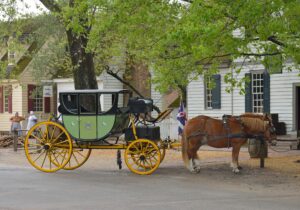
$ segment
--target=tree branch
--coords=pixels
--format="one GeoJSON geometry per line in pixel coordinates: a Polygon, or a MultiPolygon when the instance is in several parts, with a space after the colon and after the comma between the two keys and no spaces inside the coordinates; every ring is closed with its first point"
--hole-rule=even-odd
{"type": "Polygon", "coordinates": [[[245,56],[255,56],[259,57],[268,56],[272,56],[282,54],[282,52],[275,52],[273,53],[263,53],[259,54],[255,53],[240,53],[240,55],[245,56]]]}
{"type": "Polygon", "coordinates": [[[46,8],[52,12],[59,12],[57,13],[61,12],[61,9],[57,3],[56,3],[52,0],[40,0],[40,1],[46,8]]]}
{"type": "Polygon", "coordinates": [[[284,43],[279,41],[280,40],[277,40],[275,36],[272,36],[268,37],[267,41],[268,40],[280,46],[286,47],[285,46],[285,44],[284,43]]]}
{"type": "MultiPolygon", "coordinates": [[[[127,86],[139,96],[142,98],[145,98],[138,90],[129,83],[125,81],[115,73],[111,70],[110,70],[109,66],[107,66],[105,67],[107,74],[108,74],[115,78],[116,79],[127,86]]],[[[156,111],[158,112],[156,113],[161,113],[160,109],[157,106],[153,105],[153,109],[156,111]]]]}

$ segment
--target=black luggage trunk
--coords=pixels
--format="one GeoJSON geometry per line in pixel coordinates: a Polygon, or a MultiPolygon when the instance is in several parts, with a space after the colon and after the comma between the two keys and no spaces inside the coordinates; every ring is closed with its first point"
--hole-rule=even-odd
{"type": "MultiPolygon", "coordinates": [[[[160,140],[160,127],[156,126],[140,126],[136,127],[137,136],[140,140],[142,138],[150,140],[156,141],[160,140]]],[[[127,128],[125,131],[125,139],[126,141],[130,141],[135,140],[135,138],[133,134],[132,128],[127,128]]]]}

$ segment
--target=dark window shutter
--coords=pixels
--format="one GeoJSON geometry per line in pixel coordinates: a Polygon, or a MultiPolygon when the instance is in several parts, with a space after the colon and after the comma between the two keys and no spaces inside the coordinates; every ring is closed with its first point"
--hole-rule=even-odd
{"type": "Polygon", "coordinates": [[[246,73],[245,76],[250,82],[245,84],[245,112],[252,112],[253,105],[251,104],[253,104],[252,99],[252,82],[251,73],[246,73]]]}
{"type": "Polygon", "coordinates": [[[263,74],[264,85],[263,86],[263,109],[264,113],[270,113],[270,76],[268,72],[266,70],[263,74]]]}
{"type": "Polygon", "coordinates": [[[28,99],[28,112],[33,111],[34,111],[33,109],[34,103],[32,98],[31,97],[33,90],[37,87],[34,85],[30,85],[29,83],[28,88],[28,97],[27,95],[28,99]]]}
{"type": "Polygon", "coordinates": [[[215,109],[221,109],[221,77],[218,73],[218,75],[213,75],[212,77],[214,80],[215,86],[212,90],[212,108],[215,109]]]}
{"type": "Polygon", "coordinates": [[[12,113],[12,86],[9,86],[8,90],[9,88],[8,102],[8,112],[11,113],[12,113]]]}
{"type": "Polygon", "coordinates": [[[44,113],[50,113],[50,97],[44,97],[44,113]]]}
{"type": "Polygon", "coordinates": [[[0,86],[0,113],[3,113],[3,86],[0,86]]]}

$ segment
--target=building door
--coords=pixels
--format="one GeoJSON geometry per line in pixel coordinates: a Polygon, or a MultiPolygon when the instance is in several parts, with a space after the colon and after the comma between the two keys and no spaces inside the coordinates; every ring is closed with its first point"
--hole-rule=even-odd
{"type": "Polygon", "coordinates": [[[296,128],[298,132],[300,129],[300,86],[297,86],[296,89],[296,128]]]}

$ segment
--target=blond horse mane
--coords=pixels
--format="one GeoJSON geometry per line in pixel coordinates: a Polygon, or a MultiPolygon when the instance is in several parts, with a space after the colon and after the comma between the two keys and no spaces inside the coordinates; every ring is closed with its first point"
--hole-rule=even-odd
{"type": "Polygon", "coordinates": [[[245,114],[240,115],[241,120],[245,127],[247,127],[250,131],[259,132],[264,132],[267,124],[265,115],[249,113],[245,113],[245,114]]]}

